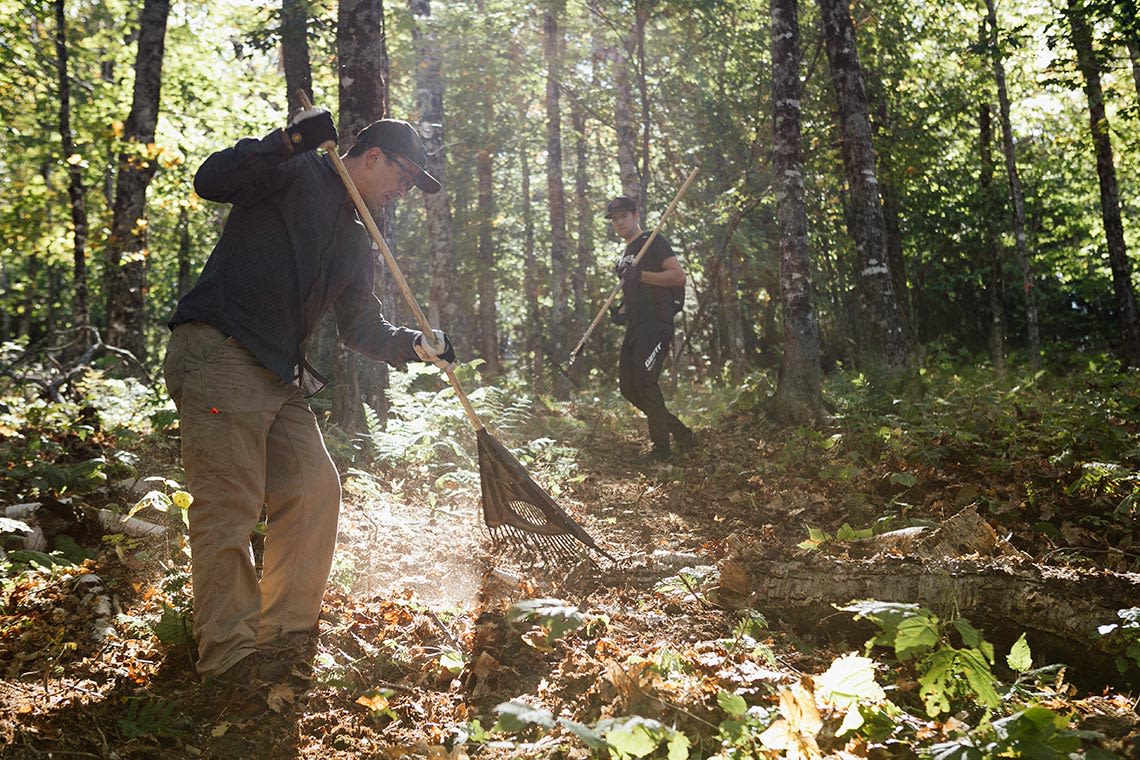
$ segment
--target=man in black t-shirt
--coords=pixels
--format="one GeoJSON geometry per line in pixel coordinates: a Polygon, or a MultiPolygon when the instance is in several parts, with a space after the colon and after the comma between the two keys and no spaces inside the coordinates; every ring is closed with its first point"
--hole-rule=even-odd
{"type": "Polygon", "coordinates": [[[611,309],[612,322],[627,325],[619,360],[620,390],[623,396],[646,415],[652,448],[645,459],[652,461],[666,461],[672,454],[671,437],[681,451],[692,446],[694,433],[666,408],[658,380],[673,339],[676,291],[684,292],[685,274],[666,239],[658,234],[635,266],[634,261],[651,233],[642,231],[637,206],[630,197],[620,196],[608,202],[605,215],[626,245],[617,265],[617,272],[622,281],[623,301],[611,309]]]}

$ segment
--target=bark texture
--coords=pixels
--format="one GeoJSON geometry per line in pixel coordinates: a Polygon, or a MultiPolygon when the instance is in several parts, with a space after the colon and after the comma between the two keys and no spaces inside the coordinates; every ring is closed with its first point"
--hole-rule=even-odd
{"type": "MultiPolygon", "coordinates": [[[[989,273],[986,288],[990,313],[989,337],[991,358],[996,374],[1000,377],[1005,376],[1005,328],[1003,308],[1003,296],[1004,284],[1002,251],[995,229],[988,215],[983,214],[984,254],[987,258],[989,273]]],[[[982,209],[993,208],[998,201],[993,183],[994,165],[992,150],[993,135],[991,106],[987,102],[979,108],[980,193],[982,209]]]]}
{"type": "Polygon", "coordinates": [[[822,419],[823,411],[820,383],[820,357],[819,330],[813,302],[804,193],[800,109],[802,89],[799,73],[801,52],[796,0],[771,0],[773,80],[773,150],[776,173],[776,200],[779,231],[780,291],[784,318],[783,353],[772,410],[776,418],[795,424],[809,424],[822,419]]]}
{"type": "MultiPolygon", "coordinates": [[[[373,121],[388,115],[388,62],[382,0],[345,0],[338,5],[337,48],[340,111],[338,131],[343,146],[350,144],[355,133],[373,121]]],[[[349,350],[338,341],[335,348],[332,421],[345,431],[353,433],[364,430],[363,403],[375,409],[381,420],[386,418],[388,410],[386,395],[388,372],[386,364],[369,360],[349,350]]],[[[389,274],[383,259],[377,250],[374,254],[377,277],[374,285],[390,321],[397,322],[395,299],[386,298],[384,283],[389,274]]],[[[386,236],[390,227],[390,210],[374,215],[378,229],[386,236]]]]}
{"type": "Polygon", "coordinates": [[[861,308],[860,363],[865,369],[890,371],[906,366],[908,353],[889,265],[881,196],[877,178],[866,92],[856,47],[852,20],[845,0],[819,0],[832,82],[837,104],[844,166],[849,192],[848,225],[856,250],[856,289],[861,308]]]}
{"type": "Polygon", "coordinates": [[[1099,182],[1102,217],[1113,281],[1118,323],[1121,334],[1123,358],[1129,367],[1140,367],[1140,323],[1138,319],[1135,295],[1131,280],[1131,266],[1126,249],[1117,179],[1101,80],[1101,68],[1093,46],[1092,32],[1082,4],[1077,0],[1069,0],[1067,14],[1070,27],[1070,39],[1077,56],[1077,63],[1084,80],[1084,88],[1088,102],[1090,126],[1099,182]]]}
{"type": "MultiPolygon", "coordinates": [[[[569,353],[569,338],[567,329],[568,303],[567,285],[569,247],[567,233],[565,193],[563,179],[561,133],[560,83],[562,75],[562,61],[565,42],[559,23],[563,3],[559,0],[544,14],[544,50],[547,67],[546,93],[547,177],[547,189],[551,234],[550,263],[552,309],[550,317],[551,349],[558,358],[569,353]]],[[[568,378],[560,374],[554,378],[554,396],[563,400],[569,398],[570,389],[568,378]]]]}
{"type": "Polygon", "coordinates": [[[107,242],[104,277],[107,322],[106,343],[128,350],[141,360],[145,359],[147,223],[146,216],[146,191],[158,167],[151,149],[154,144],[159,106],[165,35],[170,8],[169,0],[145,0],[140,17],[132,107],[124,127],[123,146],[119,155],[113,209],[112,230],[107,242]]]}
{"type": "Polygon", "coordinates": [[[56,33],[55,38],[59,109],[59,129],[62,156],[67,164],[68,178],[68,190],[73,238],[73,266],[72,279],[73,287],[74,323],[77,328],[90,327],[89,286],[87,268],[87,254],[88,222],[85,188],[83,182],[82,157],[77,152],[71,127],[71,97],[65,0],[55,0],[56,33]]]}
{"type": "Polygon", "coordinates": [[[417,64],[415,81],[418,113],[417,129],[423,137],[427,154],[426,170],[444,185],[439,193],[423,196],[426,215],[426,243],[429,261],[429,287],[427,316],[432,325],[448,333],[456,345],[467,345],[468,335],[460,315],[462,303],[453,246],[453,221],[446,177],[444,86],[438,37],[431,14],[430,0],[410,0],[409,4],[414,20],[412,35],[417,64]]]}
{"type": "Polygon", "coordinates": [[[1026,307],[1026,322],[1028,349],[1031,366],[1035,369],[1039,368],[1041,361],[1041,348],[1038,311],[1031,255],[1028,248],[1026,216],[1023,193],[1016,162],[1015,150],[1010,119],[1010,107],[996,16],[993,0],[986,0],[988,33],[988,43],[999,102],[999,116],[1002,138],[1001,142],[1005,163],[1011,203],[1011,210],[1017,260],[1022,273],[1022,284],[1026,307]]]}
{"type": "Polygon", "coordinates": [[[285,74],[287,90],[287,100],[290,114],[302,108],[297,92],[302,90],[312,102],[311,68],[307,35],[310,5],[309,0],[282,0],[281,11],[281,35],[282,61],[285,74]]]}

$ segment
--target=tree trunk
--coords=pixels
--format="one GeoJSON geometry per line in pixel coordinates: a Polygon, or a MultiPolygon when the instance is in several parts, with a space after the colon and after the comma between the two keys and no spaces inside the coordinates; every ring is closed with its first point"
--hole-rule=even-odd
{"type": "Polygon", "coordinates": [[[1134,575],[1040,565],[1031,562],[972,558],[919,559],[914,557],[885,556],[871,560],[845,560],[815,555],[804,558],[772,557],[750,553],[746,558],[723,560],[717,602],[730,605],[747,598],[747,606],[774,611],[800,629],[824,635],[869,638],[869,630],[860,633],[850,617],[836,614],[836,608],[860,599],[920,604],[943,618],[961,616],[983,630],[990,641],[1005,651],[1024,632],[1035,656],[1049,662],[1064,662],[1081,668],[1083,680],[1101,679],[1115,683],[1119,677],[1112,656],[1097,649],[1095,634],[1099,625],[1118,622],[1117,610],[1133,606],[1140,593],[1140,583],[1134,575]]]}
{"type": "MultiPolygon", "coordinates": [[[[900,221],[902,214],[896,175],[892,168],[893,162],[889,150],[878,153],[877,168],[879,172],[887,256],[891,272],[892,284],[898,306],[904,336],[910,351],[917,347],[917,330],[915,325],[910,290],[908,286],[907,271],[900,221]]],[[[888,129],[889,119],[887,98],[880,83],[876,89],[880,96],[872,99],[876,117],[873,127],[873,136],[876,140],[888,129]]]]}
{"type": "MultiPolygon", "coordinates": [[[[566,212],[562,165],[560,87],[562,75],[562,60],[565,43],[563,34],[559,26],[559,17],[564,9],[563,0],[555,0],[544,16],[544,50],[547,67],[546,94],[547,134],[547,191],[551,232],[551,296],[552,304],[550,324],[551,349],[558,358],[568,354],[567,306],[568,244],[566,222],[566,212]]],[[[554,379],[554,396],[561,400],[569,399],[570,390],[568,378],[559,373],[554,379]]]]}
{"type": "Polygon", "coordinates": [[[887,255],[882,203],[876,176],[876,163],[872,144],[867,98],[855,44],[853,24],[845,0],[818,0],[823,18],[826,47],[837,104],[845,172],[849,189],[849,229],[856,248],[856,287],[861,309],[860,364],[873,373],[887,372],[904,367],[909,358],[887,255]]]}
{"type": "Polygon", "coordinates": [[[443,80],[438,36],[431,15],[430,0],[409,0],[414,22],[412,36],[418,64],[416,70],[416,90],[419,114],[417,129],[423,137],[427,154],[426,169],[444,185],[439,193],[423,196],[426,216],[426,242],[429,252],[429,287],[427,316],[432,325],[448,333],[456,345],[468,345],[467,329],[461,316],[461,298],[453,245],[450,197],[446,181],[446,160],[443,80]]]}
{"type": "Polygon", "coordinates": [[[980,107],[979,115],[980,187],[982,218],[984,229],[984,251],[989,263],[989,273],[987,289],[990,312],[990,326],[989,337],[991,357],[996,375],[1001,379],[1005,374],[1005,331],[1003,309],[1003,289],[1004,284],[1001,247],[988,211],[996,206],[998,200],[993,184],[994,163],[992,153],[993,134],[991,108],[987,102],[980,107]]]}
{"type": "Polygon", "coordinates": [[[1140,367],[1140,325],[1138,321],[1135,296],[1131,280],[1131,267],[1126,250],[1116,174],[1108,122],[1105,110],[1100,68],[1093,46],[1092,34],[1079,0],[1069,0],[1067,13],[1071,32],[1071,41],[1076,53],[1078,66],[1083,76],[1089,108],[1090,125],[1099,181],[1102,215],[1113,281],[1118,322],[1122,340],[1122,351],[1126,364],[1131,367],[1140,367]]]}
{"type": "MultiPolygon", "coordinates": [[[[591,211],[589,201],[589,178],[588,151],[585,110],[576,96],[571,102],[571,115],[575,138],[576,157],[575,176],[575,191],[577,222],[577,262],[571,277],[574,302],[572,325],[574,334],[582,334],[593,315],[588,312],[589,299],[586,290],[586,280],[594,250],[593,229],[594,215],[591,211]]],[[[575,381],[579,380],[586,369],[581,361],[577,361],[570,370],[575,381]]]]}
{"type": "Polygon", "coordinates": [[[1032,261],[1028,247],[1023,193],[1017,169],[1010,117],[1010,103],[1007,90],[1001,50],[997,40],[999,34],[993,0],[986,0],[990,52],[999,101],[999,113],[1002,135],[1002,146],[1009,184],[1016,255],[1022,274],[1022,285],[1025,297],[1028,349],[1032,368],[1039,368],[1041,360],[1041,347],[1036,292],[1034,282],[1032,261]]]}
{"type": "Polygon", "coordinates": [[[310,0],[282,0],[281,11],[281,43],[282,59],[286,81],[288,107],[290,114],[302,108],[297,92],[302,90],[311,102],[313,96],[311,68],[307,35],[309,16],[310,0]]]}
{"type": "Polygon", "coordinates": [[[652,0],[636,0],[635,5],[635,25],[634,29],[637,58],[637,80],[641,114],[641,150],[638,195],[638,207],[643,210],[648,208],[648,187],[650,167],[650,142],[651,122],[645,56],[645,28],[649,18],[652,0]]]}
{"type": "MultiPolygon", "coordinates": [[[[382,0],[344,0],[338,5],[337,50],[340,112],[337,134],[347,143],[362,127],[388,114],[388,62],[382,0]]],[[[338,341],[335,353],[332,421],[348,433],[364,430],[363,403],[372,406],[381,420],[386,419],[388,411],[385,393],[388,386],[387,364],[375,362],[348,350],[338,341]]],[[[383,295],[383,282],[388,269],[377,250],[374,254],[376,278],[374,284],[378,297],[383,295]]],[[[388,237],[389,213],[374,215],[378,229],[388,237]]],[[[395,303],[382,298],[388,320],[395,321],[395,303]]]]}
{"type": "Polygon", "coordinates": [[[775,418],[796,425],[814,424],[823,418],[820,370],[819,328],[813,301],[804,193],[800,105],[802,89],[799,73],[801,52],[796,0],[771,0],[772,49],[773,149],[776,178],[776,211],[779,228],[780,296],[784,318],[783,353],[771,410],[775,418]]]}
{"type": "Polygon", "coordinates": [[[68,190],[73,231],[73,322],[76,328],[86,328],[90,326],[90,312],[86,249],[88,232],[88,222],[85,189],[83,183],[83,159],[76,149],[71,128],[71,105],[65,0],[55,0],[57,70],[59,93],[59,127],[62,155],[67,164],[69,181],[68,190]]]}
{"type": "Polygon", "coordinates": [[[132,108],[124,126],[123,147],[119,155],[112,223],[105,256],[104,287],[107,300],[106,309],[107,320],[106,343],[131,351],[140,361],[146,357],[146,285],[145,281],[147,249],[146,192],[157,167],[152,151],[159,108],[165,34],[170,7],[169,0],[145,0],[140,17],[132,108]]]}
{"type": "Polygon", "coordinates": [[[523,250],[524,260],[523,285],[526,302],[527,320],[524,328],[526,351],[530,359],[529,374],[532,393],[537,396],[545,392],[544,375],[542,368],[544,363],[541,316],[539,309],[539,280],[535,250],[535,239],[527,146],[524,142],[520,147],[521,193],[524,242],[523,250]]]}
{"type": "Polygon", "coordinates": [[[496,261],[492,225],[495,214],[493,190],[493,167],[491,150],[484,148],[476,152],[478,236],[477,259],[479,263],[478,288],[479,292],[479,319],[482,357],[485,362],[482,373],[489,379],[493,379],[502,373],[500,355],[498,329],[496,261]]]}
{"type": "MultiPolygon", "coordinates": [[[[617,141],[617,160],[622,194],[634,199],[639,199],[641,182],[637,165],[636,150],[637,134],[633,119],[633,100],[630,79],[630,59],[633,42],[631,33],[614,56],[614,96],[615,118],[614,123],[617,141]]],[[[643,211],[645,206],[639,206],[643,211]]]]}

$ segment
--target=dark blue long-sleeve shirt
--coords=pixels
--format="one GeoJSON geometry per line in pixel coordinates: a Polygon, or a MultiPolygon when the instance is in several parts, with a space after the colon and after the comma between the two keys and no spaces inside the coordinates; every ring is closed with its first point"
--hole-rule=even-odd
{"type": "Polygon", "coordinates": [[[279,129],[262,139],[243,139],[233,147],[212,154],[195,175],[195,190],[203,198],[233,205],[225,227],[195,286],[180,301],[169,326],[200,320],[235,338],[285,382],[303,381],[303,345],[328,309],[334,308],[340,338],[348,347],[368,357],[396,365],[417,359],[412,345],[419,331],[394,326],[385,320],[374,292],[375,260],[371,241],[329,158],[312,151],[292,157],[279,129]]]}

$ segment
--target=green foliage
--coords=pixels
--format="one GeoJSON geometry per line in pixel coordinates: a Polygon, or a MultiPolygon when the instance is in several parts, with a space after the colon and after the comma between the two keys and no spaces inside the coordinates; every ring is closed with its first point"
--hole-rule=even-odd
{"type": "Polygon", "coordinates": [[[175,713],[177,706],[176,702],[146,698],[130,698],[127,702],[124,716],[118,720],[118,728],[125,739],[136,739],[142,737],[174,737],[181,733],[175,713]]]}
{"type": "MultiPolygon", "coordinates": [[[[1081,750],[1083,741],[1101,738],[1096,732],[1069,729],[1072,719],[1040,706],[1034,706],[995,721],[991,724],[971,732],[965,737],[956,741],[939,743],[931,747],[930,756],[936,760],[979,760],[998,757],[1016,757],[1034,760],[1059,760],[1072,757],[1081,750]]],[[[1112,754],[1094,749],[1080,756],[1095,760],[1108,760],[1112,754]]]]}
{"type": "Polygon", "coordinates": [[[511,623],[532,622],[542,627],[546,634],[547,644],[581,628],[586,622],[586,616],[574,606],[560,599],[541,598],[524,600],[514,603],[508,610],[506,616],[511,623]]]}
{"type": "Polygon", "coordinates": [[[660,747],[664,747],[669,760],[683,760],[688,757],[690,742],[686,735],[653,719],[635,715],[600,720],[593,728],[564,718],[556,718],[547,710],[518,702],[509,702],[498,705],[495,710],[499,717],[492,732],[516,733],[534,727],[548,731],[558,725],[572,733],[594,750],[605,750],[618,759],[647,757],[660,747]]]}
{"type": "MultiPolygon", "coordinates": [[[[995,708],[1002,702],[997,690],[998,681],[991,671],[994,660],[994,648],[966,619],[958,618],[951,624],[964,646],[956,647],[950,643],[946,625],[928,610],[916,604],[888,603],[873,601],[852,602],[839,609],[855,613],[855,620],[867,618],[879,626],[880,632],[867,642],[868,653],[876,646],[892,647],[899,661],[914,660],[919,673],[919,693],[929,717],[943,715],[968,700],[986,708],[995,708]]],[[[1026,657],[1020,640],[1017,645],[1018,657],[1026,657]]]]}
{"type": "Polygon", "coordinates": [[[1118,610],[1117,614],[1122,622],[1102,625],[1098,627],[1097,636],[1103,639],[1110,651],[1118,652],[1116,659],[1117,667],[1122,674],[1132,667],[1140,668],[1140,606],[1118,610]]]}

